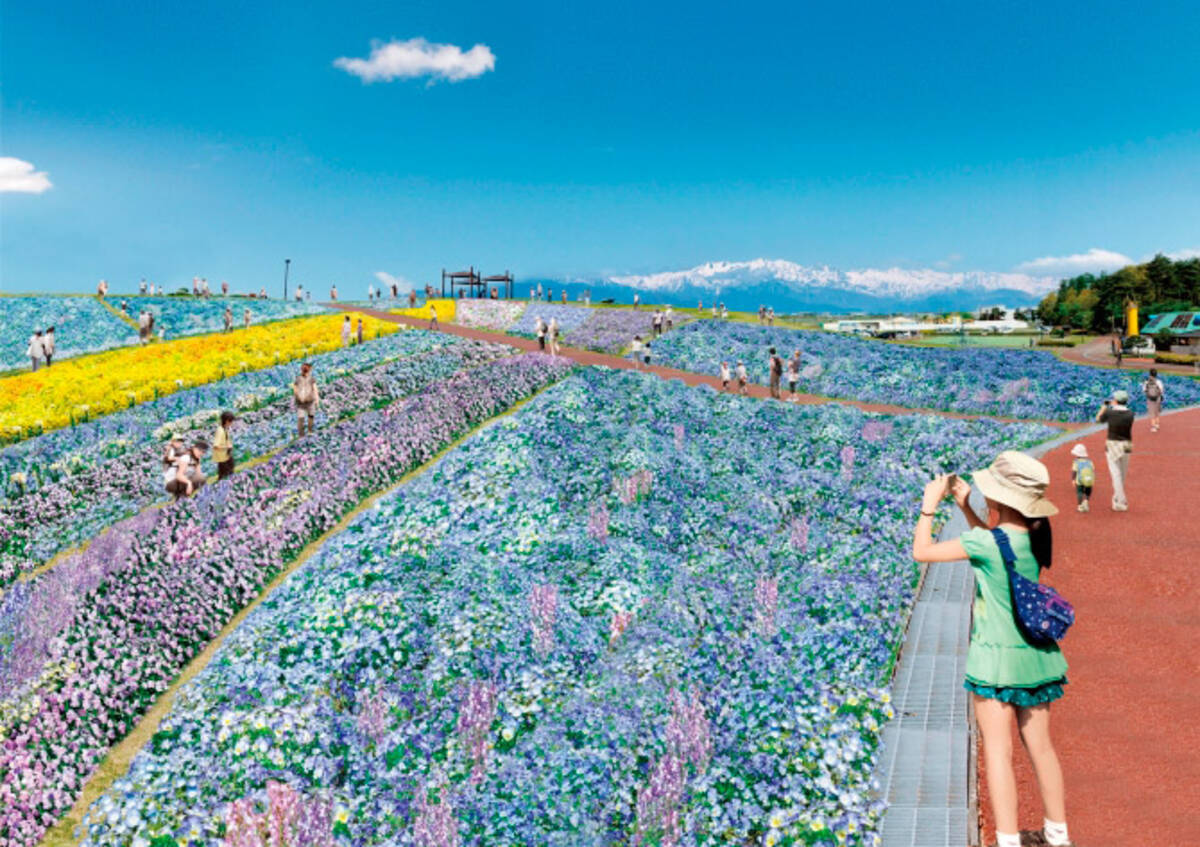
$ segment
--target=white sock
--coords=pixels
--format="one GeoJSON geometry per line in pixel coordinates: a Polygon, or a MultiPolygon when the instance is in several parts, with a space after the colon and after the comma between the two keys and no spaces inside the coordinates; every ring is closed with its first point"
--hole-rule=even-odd
{"type": "Polygon", "coordinates": [[[996,847],[1021,847],[1020,838],[1019,833],[1013,834],[1003,833],[996,831],[997,843],[996,847]]]}
{"type": "Polygon", "coordinates": [[[1048,844],[1054,847],[1059,847],[1070,844],[1067,825],[1065,822],[1055,822],[1046,817],[1044,820],[1044,835],[1048,844]]]}

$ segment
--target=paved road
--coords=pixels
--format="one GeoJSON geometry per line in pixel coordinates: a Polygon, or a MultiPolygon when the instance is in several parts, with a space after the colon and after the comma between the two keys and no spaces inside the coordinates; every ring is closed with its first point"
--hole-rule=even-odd
{"type": "MultiPolygon", "coordinates": [[[[1116,368],[1116,363],[1111,351],[1111,337],[1105,336],[1071,348],[1050,348],[1063,360],[1078,364],[1116,368]]],[[[1163,364],[1157,363],[1149,358],[1137,358],[1123,357],[1121,370],[1145,371],[1155,367],[1161,374],[1169,373],[1191,376],[1197,376],[1199,371],[1193,366],[1163,364]]]]}

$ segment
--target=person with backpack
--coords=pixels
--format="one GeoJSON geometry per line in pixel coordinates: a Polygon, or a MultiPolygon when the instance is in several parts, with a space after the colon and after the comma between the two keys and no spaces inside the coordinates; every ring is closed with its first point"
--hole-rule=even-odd
{"type": "Polygon", "coordinates": [[[770,396],[775,399],[781,399],[780,389],[780,385],[783,372],[783,360],[777,353],[776,348],[772,347],[768,349],[770,354],[769,363],[769,384],[770,396]]]}
{"type": "Polygon", "coordinates": [[[1095,471],[1094,466],[1088,455],[1086,447],[1083,443],[1078,443],[1073,446],[1071,453],[1075,458],[1072,464],[1071,473],[1076,490],[1077,502],[1077,512],[1086,513],[1090,510],[1089,502],[1095,479],[1095,471]]]}
{"type": "Polygon", "coordinates": [[[307,430],[310,435],[314,430],[314,422],[315,410],[319,402],[319,390],[312,374],[312,366],[309,362],[301,365],[300,372],[293,383],[294,403],[297,413],[297,427],[298,437],[303,437],[305,433],[305,424],[307,421],[307,430]]]}
{"type": "Polygon", "coordinates": [[[977,724],[982,734],[986,777],[994,814],[997,847],[1020,847],[1017,786],[1012,760],[1012,728],[1014,719],[1034,769],[1045,815],[1040,843],[1062,847],[1070,846],[1066,817],[1063,773],[1050,734],[1050,704],[1063,695],[1068,665],[1055,640],[1036,640],[1025,626],[1026,602],[1014,604],[1014,585],[1036,590],[1040,573],[1051,566],[1052,538],[1049,518],[1059,511],[1045,496],[1050,480],[1048,469],[1037,460],[1017,451],[1004,451],[986,468],[970,475],[998,521],[990,529],[968,504],[972,485],[954,476],[938,476],[925,487],[921,509],[913,535],[913,559],[924,563],[968,561],[976,577],[976,590],[964,686],[971,693],[977,724]],[[933,519],[946,495],[951,495],[971,528],[956,539],[938,542],[933,539],[933,519]]]}
{"type": "Polygon", "coordinates": [[[1142,386],[1144,395],[1146,399],[1148,415],[1150,419],[1151,432],[1158,432],[1160,425],[1160,419],[1165,388],[1163,382],[1159,377],[1155,368],[1151,368],[1145,381],[1142,386]]]}
{"type": "Polygon", "coordinates": [[[1128,408],[1129,394],[1124,390],[1116,390],[1110,400],[1106,400],[1099,410],[1095,419],[1097,423],[1107,424],[1106,453],[1107,463],[1112,480],[1113,490],[1111,505],[1113,511],[1123,512],[1128,510],[1128,503],[1125,486],[1132,446],[1132,429],[1135,417],[1133,411],[1128,408]]]}

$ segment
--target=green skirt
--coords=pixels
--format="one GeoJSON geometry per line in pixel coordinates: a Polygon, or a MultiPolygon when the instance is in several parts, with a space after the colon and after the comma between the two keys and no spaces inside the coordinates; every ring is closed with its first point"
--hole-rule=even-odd
{"type": "Polygon", "coordinates": [[[964,688],[981,697],[1012,704],[1023,709],[1044,703],[1049,703],[1062,697],[1064,692],[1063,687],[1068,681],[1065,676],[1057,680],[1045,683],[1031,688],[1009,687],[996,687],[979,684],[968,679],[964,682],[964,688]]]}

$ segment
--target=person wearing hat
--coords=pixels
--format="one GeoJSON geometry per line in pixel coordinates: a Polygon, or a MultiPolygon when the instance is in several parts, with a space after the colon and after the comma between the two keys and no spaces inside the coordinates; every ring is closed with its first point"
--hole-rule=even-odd
{"type": "Polygon", "coordinates": [[[1077,498],[1077,510],[1082,513],[1087,513],[1090,508],[1089,503],[1094,483],[1095,472],[1093,463],[1090,459],[1085,445],[1081,443],[1077,443],[1072,447],[1071,454],[1074,458],[1071,469],[1072,479],[1075,485],[1077,498]]]}
{"type": "MultiPolygon", "coordinates": [[[[1050,703],[1062,696],[1068,664],[1057,645],[1033,646],[1019,629],[1013,614],[1011,589],[1002,557],[991,531],[968,504],[972,486],[955,476],[939,476],[926,486],[913,541],[913,558],[919,562],[969,561],[977,581],[964,687],[972,693],[976,720],[983,737],[986,775],[997,829],[997,847],[1019,847],[1018,805],[1011,736],[1014,718],[1035,772],[1045,813],[1043,835],[1046,844],[1058,846],[1069,845],[1062,770],[1050,736],[1050,703]],[[956,539],[936,543],[932,536],[933,518],[946,494],[952,495],[971,528],[956,539]]],[[[989,511],[997,516],[994,526],[1006,532],[1016,558],[1015,569],[1023,576],[1037,582],[1041,571],[1051,565],[1052,537],[1048,518],[1058,510],[1045,496],[1050,473],[1041,462],[1017,451],[1004,451],[985,469],[972,473],[973,482],[986,499],[989,511]]]]}
{"type": "Polygon", "coordinates": [[[1128,408],[1129,396],[1126,390],[1118,390],[1113,393],[1111,400],[1106,400],[1097,413],[1095,421],[1107,424],[1106,455],[1107,465],[1112,479],[1113,491],[1111,506],[1113,511],[1123,512],[1129,510],[1125,487],[1132,447],[1132,429],[1135,417],[1134,412],[1128,408]]]}
{"type": "Polygon", "coordinates": [[[165,471],[164,479],[167,492],[173,495],[176,501],[193,494],[206,483],[206,478],[201,471],[201,462],[209,447],[206,441],[197,439],[189,449],[177,455],[170,467],[165,471]]]}
{"type": "Polygon", "coordinates": [[[219,424],[215,432],[212,445],[213,453],[213,458],[217,468],[218,481],[228,478],[234,471],[233,445],[230,433],[230,427],[237,418],[233,412],[226,410],[221,413],[219,424]]]}

